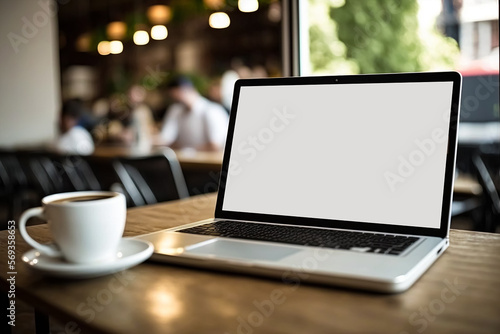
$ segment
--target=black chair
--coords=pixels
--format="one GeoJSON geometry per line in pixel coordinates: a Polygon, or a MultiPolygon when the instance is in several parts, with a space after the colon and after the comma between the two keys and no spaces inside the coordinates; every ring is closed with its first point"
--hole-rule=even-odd
{"type": "Polygon", "coordinates": [[[23,167],[22,168],[22,163],[19,158],[17,153],[13,151],[2,151],[0,154],[0,159],[3,165],[6,172],[6,177],[5,181],[10,187],[15,188],[26,188],[29,184],[28,178],[23,167]]]}
{"type": "Polygon", "coordinates": [[[99,190],[110,190],[118,183],[120,183],[120,180],[117,175],[114,169],[113,165],[114,159],[112,158],[96,156],[87,156],[83,157],[89,168],[89,173],[92,173],[95,177],[96,180],[99,185],[99,190]]]}
{"type": "Polygon", "coordinates": [[[36,150],[38,151],[21,151],[17,153],[20,163],[25,167],[29,182],[31,184],[36,188],[42,197],[50,194],[82,190],[75,187],[72,181],[65,171],[63,161],[66,157],[64,156],[44,151],[36,150]]]}
{"type": "Polygon", "coordinates": [[[487,232],[494,232],[500,222],[500,150],[498,146],[490,146],[486,147],[482,147],[472,160],[478,181],[483,188],[482,199],[484,207],[483,218],[478,229],[487,232]]]}
{"type": "Polygon", "coordinates": [[[88,162],[84,157],[76,155],[72,155],[70,156],[62,156],[56,159],[56,163],[59,164],[62,169],[68,177],[73,187],[76,191],[93,190],[102,190],[101,186],[96,176],[93,171],[88,162]]]}
{"type": "MultiPolygon", "coordinates": [[[[476,230],[480,224],[483,219],[482,217],[484,208],[482,199],[480,195],[474,192],[468,193],[462,193],[454,191],[453,196],[453,200],[451,208],[452,227],[457,227],[453,223],[462,222],[467,222],[468,228],[476,230]]],[[[471,175],[467,174],[463,173],[466,175],[471,175]]]]}
{"type": "Polygon", "coordinates": [[[60,154],[44,151],[25,151],[18,152],[18,156],[23,165],[27,166],[29,179],[40,189],[43,196],[55,193],[63,192],[93,190],[101,190],[100,184],[85,157],[76,155],[68,155],[60,154]]]}
{"type": "Polygon", "coordinates": [[[452,205],[451,216],[456,217],[461,215],[468,214],[472,215],[474,211],[482,209],[482,203],[481,199],[476,196],[468,196],[468,198],[462,199],[454,199],[452,205]]]}
{"type": "MultiPolygon", "coordinates": [[[[30,207],[39,205],[39,201],[43,195],[40,188],[33,182],[29,166],[20,159],[16,151],[10,151],[2,150],[0,153],[0,205],[5,216],[2,216],[2,222],[7,222],[7,220],[17,220],[22,212],[26,209],[30,207]]],[[[5,224],[1,224],[0,229],[5,228],[5,224]]]]}
{"type": "Polygon", "coordinates": [[[114,169],[120,181],[124,191],[127,196],[129,206],[138,206],[189,197],[189,195],[184,177],[179,163],[174,152],[170,148],[165,148],[161,154],[151,156],[127,158],[117,158],[113,163],[114,169]]]}
{"type": "MultiPolygon", "coordinates": [[[[90,190],[102,190],[100,184],[86,160],[80,156],[55,154],[44,150],[0,150],[0,219],[4,222],[12,219],[17,220],[22,212],[28,208],[40,205],[40,201],[43,197],[54,193],[90,190]]],[[[112,171],[111,161],[106,161],[112,171]]],[[[0,229],[4,228],[4,224],[0,224],[0,229]]]]}

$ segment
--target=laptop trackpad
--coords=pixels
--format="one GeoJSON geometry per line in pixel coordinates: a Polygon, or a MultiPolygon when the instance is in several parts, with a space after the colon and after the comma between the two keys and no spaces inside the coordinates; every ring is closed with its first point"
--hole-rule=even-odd
{"type": "Polygon", "coordinates": [[[243,242],[219,239],[212,239],[212,240],[189,246],[185,248],[185,254],[204,255],[217,258],[238,259],[251,260],[272,261],[276,261],[300,251],[299,249],[283,246],[277,246],[262,244],[257,245],[243,242]]]}

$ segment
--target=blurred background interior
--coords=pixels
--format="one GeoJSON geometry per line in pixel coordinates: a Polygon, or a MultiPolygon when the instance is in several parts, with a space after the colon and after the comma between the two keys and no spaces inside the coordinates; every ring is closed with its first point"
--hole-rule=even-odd
{"type": "Polygon", "coordinates": [[[229,115],[232,87],[236,78],[452,70],[459,70],[464,77],[452,227],[497,232],[500,219],[500,183],[499,38],[498,1],[493,0],[180,0],[20,0],[0,3],[1,60],[0,137],[0,226],[4,227],[9,219],[17,219],[25,208],[38,205],[41,197],[54,192],[94,189],[114,189],[126,193],[129,207],[148,204],[216,191],[222,153],[215,150],[207,151],[194,147],[174,147],[174,151],[158,145],[157,138],[174,100],[168,90],[170,80],[181,75],[189,80],[200,96],[221,106],[229,115]],[[82,144],[88,132],[90,144],[70,148],[58,142],[75,125],[82,130],[78,142],[82,144]],[[73,121],[62,116],[75,114],[73,121]]]}

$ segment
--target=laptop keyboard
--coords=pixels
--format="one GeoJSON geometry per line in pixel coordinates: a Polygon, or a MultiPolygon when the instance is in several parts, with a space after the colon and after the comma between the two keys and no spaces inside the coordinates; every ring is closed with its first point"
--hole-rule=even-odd
{"type": "Polygon", "coordinates": [[[398,255],[418,240],[419,238],[415,237],[411,237],[362,232],[345,231],[300,227],[241,222],[222,220],[176,231],[178,232],[203,235],[273,242],[319,247],[375,253],[398,255]]]}

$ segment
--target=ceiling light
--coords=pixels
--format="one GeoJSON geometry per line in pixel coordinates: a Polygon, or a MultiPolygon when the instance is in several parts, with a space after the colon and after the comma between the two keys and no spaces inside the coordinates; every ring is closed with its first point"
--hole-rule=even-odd
{"type": "Polygon", "coordinates": [[[108,41],[102,41],[98,43],[97,49],[99,54],[102,55],[109,55],[110,53],[110,42],[108,41]]]}
{"type": "Polygon", "coordinates": [[[254,12],[258,10],[259,6],[258,0],[238,0],[238,7],[241,12],[254,12]]]}
{"type": "Polygon", "coordinates": [[[166,27],[163,25],[156,25],[151,28],[151,38],[155,40],[161,40],[165,39],[168,35],[168,31],[166,27]]]}
{"type": "Polygon", "coordinates": [[[209,18],[209,26],[215,29],[220,29],[227,28],[230,24],[230,19],[228,15],[226,13],[222,12],[216,12],[212,14],[211,14],[209,18]]]}
{"type": "Polygon", "coordinates": [[[126,33],[127,28],[125,22],[119,21],[115,21],[109,23],[106,28],[106,32],[109,39],[119,40],[124,38],[126,33]]]}
{"type": "Polygon", "coordinates": [[[133,40],[136,45],[144,45],[148,44],[149,40],[149,36],[147,32],[148,31],[141,30],[139,30],[135,32],[133,36],[133,40]]]}
{"type": "Polygon", "coordinates": [[[153,5],[155,6],[150,6],[147,10],[147,16],[150,22],[154,24],[162,24],[166,23],[171,20],[172,14],[171,8],[165,5],[153,5]]]}
{"type": "Polygon", "coordinates": [[[117,40],[114,40],[109,43],[110,49],[110,53],[113,54],[120,54],[123,50],[123,44],[122,42],[117,40]]]}

